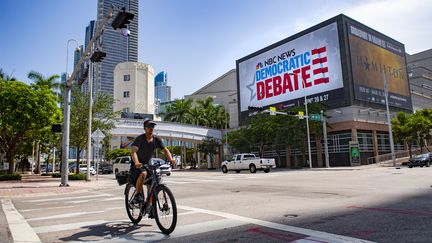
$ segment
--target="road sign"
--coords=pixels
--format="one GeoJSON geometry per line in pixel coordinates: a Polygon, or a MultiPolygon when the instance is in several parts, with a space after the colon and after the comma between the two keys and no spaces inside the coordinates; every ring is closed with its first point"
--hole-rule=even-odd
{"type": "Polygon", "coordinates": [[[321,115],[319,114],[310,114],[310,119],[313,121],[321,121],[322,119],[321,115]]]}
{"type": "Polygon", "coordinates": [[[270,113],[270,115],[276,115],[276,107],[269,107],[270,113]]]}
{"type": "Polygon", "coordinates": [[[98,129],[94,132],[93,132],[91,136],[92,138],[95,142],[95,143],[99,144],[105,137],[105,136],[101,130],[99,129],[98,129]]]}

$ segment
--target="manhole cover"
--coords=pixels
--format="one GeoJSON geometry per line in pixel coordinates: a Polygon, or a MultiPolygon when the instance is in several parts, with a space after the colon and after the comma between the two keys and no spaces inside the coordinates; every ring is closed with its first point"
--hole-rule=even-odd
{"type": "Polygon", "coordinates": [[[299,216],[295,214],[294,214],[285,214],[284,217],[289,218],[295,218],[299,216]]]}

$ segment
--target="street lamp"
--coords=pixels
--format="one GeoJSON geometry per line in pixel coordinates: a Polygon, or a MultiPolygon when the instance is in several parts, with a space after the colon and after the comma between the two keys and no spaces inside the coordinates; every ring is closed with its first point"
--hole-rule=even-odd
{"type": "Polygon", "coordinates": [[[296,75],[297,77],[300,76],[302,81],[304,94],[304,98],[306,119],[307,132],[308,148],[309,167],[312,168],[312,162],[311,151],[310,136],[309,125],[309,121],[307,99],[305,88],[306,88],[306,83],[302,76],[303,75],[298,75],[301,73],[287,73],[290,75],[296,75]]]}
{"type": "Polygon", "coordinates": [[[64,105],[63,113],[63,117],[64,121],[62,139],[62,158],[63,164],[62,162],[61,178],[61,182],[60,186],[69,186],[68,181],[68,174],[69,154],[69,138],[70,126],[69,128],[70,122],[70,89],[67,88],[68,74],[68,61],[69,57],[68,53],[69,49],[69,42],[75,42],[76,46],[76,51],[80,51],[79,44],[78,40],[73,39],[69,39],[67,43],[66,69],[66,77],[64,93],[64,100],[63,107],[64,105]]]}

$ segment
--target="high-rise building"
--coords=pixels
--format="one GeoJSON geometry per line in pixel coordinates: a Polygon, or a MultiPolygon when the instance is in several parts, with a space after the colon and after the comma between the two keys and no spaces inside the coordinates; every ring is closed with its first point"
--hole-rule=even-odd
{"type": "Polygon", "coordinates": [[[152,65],[134,62],[125,62],[117,65],[115,69],[114,96],[115,102],[113,107],[114,111],[121,111],[124,113],[133,113],[153,115],[154,113],[154,86],[153,82],[154,78],[154,73],[152,65]]]}
{"type": "Polygon", "coordinates": [[[95,92],[102,92],[110,94],[113,94],[114,90],[114,70],[117,64],[125,62],[138,62],[138,0],[99,0],[98,13],[98,21],[101,21],[109,13],[113,13],[114,18],[119,10],[125,7],[125,10],[134,14],[134,18],[129,25],[130,34],[127,36],[122,35],[118,29],[114,30],[111,25],[111,21],[106,21],[104,32],[99,43],[102,43],[101,50],[106,53],[106,57],[99,63],[94,65],[96,70],[95,71],[96,85],[92,86],[95,92]]]}
{"type": "Polygon", "coordinates": [[[156,75],[154,80],[155,86],[155,99],[156,97],[158,103],[165,103],[171,101],[171,87],[167,85],[168,82],[167,77],[167,73],[163,71],[161,72],[160,72],[156,75]]]}
{"type": "MultiPolygon", "coordinates": [[[[97,25],[97,21],[93,20],[91,20],[89,24],[86,28],[85,35],[85,49],[87,48],[90,41],[93,37],[96,30],[97,25]]],[[[90,79],[93,83],[93,87],[95,87],[96,83],[96,74],[94,65],[92,65],[93,70],[92,75],[92,77],[90,77],[90,73],[89,71],[88,77],[89,77],[87,81],[82,84],[82,91],[84,92],[88,92],[88,84],[90,81],[90,79]]],[[[81,67],[82,70],[81,70],[80,74],[82,75],[84,71],[85,65],[84,63],[81,67]]],[[[97,90],[98,89],[93,88],[93,94],[94,96],[97,90]]],[[[81,53],[82,53],[85,51],[83,50],[81,53]]],[[[89,63],[86,64],[89,65],[89,63]]]]}

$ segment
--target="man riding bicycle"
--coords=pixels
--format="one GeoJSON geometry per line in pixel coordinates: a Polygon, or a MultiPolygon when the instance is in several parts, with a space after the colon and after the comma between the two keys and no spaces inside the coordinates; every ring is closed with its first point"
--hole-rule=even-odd
{"type": "MultiPolygon", "coordinates": [[[[145,179],[151,176],[152,171],[149,167],[151,159],[154,153],[155,149],[161,149],[165,155],[167,159],[172,165],[175,161],[172,157],[171,153],[164,145],[161,139],[153,134],[153,131],[156,124],[151,120],[145,120],[144,123],[144,127],[145,133],[138,136],[135,140],[132,145],[131,152],[131,156],[134,163],[131,163],[130,171],[132,182],[136,185],[136,189],[137,193],[135,197],[135,200],[140,202],[144,201],[144,195],[142,195],[142,191],[143,183],[145,179]]],[[[149,186],[147,183],[147,189],[149,186]]]]}

